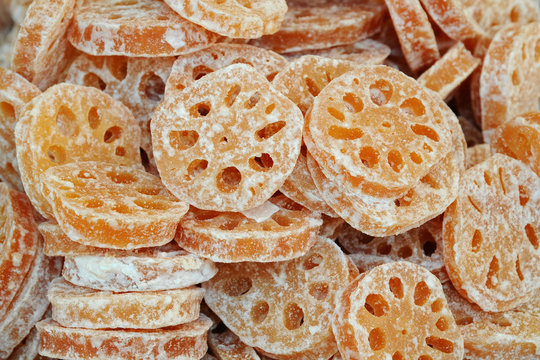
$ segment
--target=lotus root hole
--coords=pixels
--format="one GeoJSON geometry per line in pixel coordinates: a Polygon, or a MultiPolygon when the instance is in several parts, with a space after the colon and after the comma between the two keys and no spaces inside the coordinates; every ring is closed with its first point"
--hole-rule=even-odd
{"type": "Polygon", "coordinates": [[[414,294],[414,303],[419,306],[423,306],[428,300],[431,294],[431,291],[428,286],[424,281],[420,281],[415,287],[414,294]]]}
{"type": "Polygon", "coordinates": [[[483,238],[482,234],[480,230],[475,230],[474,234],[473,235],[471,246],[472,247],[472,251],[476,253],[477,252],[480,250],[482,242],[483,242],[483,238]]]}
{"type": "Polygon", "coordinates": [[[127,206],[122,204],[117,204],[112,207],[112,210],[121,214],[129,214],[131,213],[131,209],[127,206]]]}
{"type": "Polygon", "coordinates": [[[253,321],[254,322],[258,324],[263,322],[266,318],[268,314],[269,310],[269,304],[265,301],[260,301],[253,306],[251,310],[251,317],[253,321]]]}
{"type": "Polygon", "coordinates": [[[319,301],[322,301],[326,299],[329,293],[329,287],[327,283],[314,283],[309,286],[309,294],[319,301]]]}
{"type": "Polygon", "coordinates": [[[371,349],[374,351],[382,350],[386,345],[386,342],[385,335],[382,329],[378,328],[374,328],[376,329],[371,330],[369,334],[368,339],[371,349]]]}
{"type": "Polygon", "coordinates": [[[367,311],[371,314],[377,317],[381,317],[387,313],[389,309],[389,305],[382,295],[378,294],[370,294],[366,297],[364,306],[367,311]]]}
{"type": "Polygon", "coordinates": [[[153,196],[157,195],[161,193],[161,189],[156,187],[155,188],[149,187],[140,187],[135,190],[141,194],[146,195],[153,196]]]}
{"type": "Polygon", "coordinates": [[[85,200],[84,206],[87,208],[98,208],[104,205],[103,201],[102,201],[98,199],[91,199],[86,201],[85,200]]]}
{"type": "Polygon", "coordinates": [[[408,99],[407,99],[400,105],[400,109],[406,113],[410,115],[419,117],[424,115],[425,113],[425,107],[423,103],[419,99],[415,98],[410,98],[408,99]]]}
{"type": "Polygon", "coordinates": [[[142,208],[149,210],[168,210],[169,208],[168,204],[166,202],[153,200],[139,199],[133,200],[136,205],[142,208]]]}
{"type": "Polygon", "coordinates": [[[7,123],[14,123],[15,121],[15,111],[14,107],[10,103],[4,102],[0,102],[0,117],[7,120],[7,123]]]}
{"type": "Polygon", "coordinates": [[[122,157],[124,157],[126,153],[125,148],[123,147],[116,147],[115,151],[115,155],[122,157]]]}
{"type": "Polygon", "coordinates": [[[266,171],[270,170],[273,166],[274,163],[272,158],[268,153],[264,153],[260,156],[257,156],[250,159],[250,167],[255,170],[258,171],[266,171]]]}
{"type": "Polygon", "coordinates": [[[275,104],[271,104],[266,107],[265,112],[267,115],[271,114],[274,110],[276,106],[275,104]]]}
{"type": "Polygon", "coordinates": [[[362,147],[359,154],[362,164],[370,168],[374,167],[379,161],[379,152],[375,149],[374,148],[369,146],[364,146],[366,147],[362,147]]]}
{"type": "Polygon", "coordinates": [[[48,156],[51,161],[57,164],[61,164],[65,162],[66,158],[66,156],[64,148],[60,146],[56,145],[53,145],[48,148],[47,153],[48,156]]]}
{"type": "Polygon", "coordinates": [[[504,169],[500,168],[498,170],[499,179],[501,187],[502,190],[504,195],[508,194],[507,193],[506,186],[504,181],[503,170],[504,169]]]}
{"type": "Polygon", "coordinates": [[[432,152],[434,150],[426,143],[423,144],[423,149],[428,152],[432,152]]]}
{"type": "Polygon", "coordinates": [[[123,60],[121,61],[116,61],[109,63],[109,69],[113,76],[120,81],[124,80],[127,76],[127,72],[128,68],[127,60],[123,60]]]}
{"type": "Polygon", "coordinates": [[[394,203],[397,207],[404,207],[408,206],[412,203],[413,197],[414,189],[411,189],[407,194],[400,198],[395,200],[394,203]]]}
{"type": "Polygon", "coordinates": [[[523,281],[524,279],[523,273],[522,273],[520,264],[519,255],[516,260],[516,272],[520,281],[523,281]]]}
{"type": "Polygon", "coordinates": [[[252,287],[252,282],[250,278],[246,277],[241,277],[239,278],[231,279],[227,281],[224,285],[224,290],[227,295],[236,297],[237,296],[241,296],[247,293],[252,287]]]}
{"type": "Polygon", "coordinates": [[[251,9],[252,5],[250,0],[237,0],[240,4],[241,5],[246,8],[249,9],[251,9]]]}
{"type": "Polygon", "coordinates": [[[256,92],[246,101],[245,106],[247,109],[251,109],[255,107],[259,101],[261,97],[260,93],[258,92],[256,92]]]}
{"type": "Polygon", "coordinates": [[[225,97],[224,102],[226,105],[226,106],[230,107],[233,105],[241,91],[241,86],[236,84],[232,87],[229,90],[226,96],[225,97]]]}
{"type": "Polygon", "coordinates": [[[431,311],[435,313],[440,312],[443,308],[443,300],[441,299],[436,299],[431,305],[431,311]]]}
{"type": "Polygon", "coordinates": [[[492,180],[490,174],[486,171],[484,171],[484,179],[487,185],[490,186],[492,184],[492,180]]]}
{"type": "Polygon", "coordinates": [[[387,104],[390,100],[392,96],[393,92],[393,88],[391,84],[385,80],[381,79],[378,80],[370,86],[370,94],[371,100],[375,105],[381,106],[387,104]]]}
{"type": "Polygon", "coordinates": [[[347,110],[353,113],[358,113],[362,111],[364,106],[364,105],[361,99],[356,95],[352,93],[346,93],[343,97],[343,101],[345,102],[345,106],[347,110]]]}
{"type": "Polygon", "coordinates": [[[308,92],[314,97],[316,97],[320,92],[320,90],[316,83],[311,79],[312,78],[307,77],[304,79],[308,92]]]}
{"type": "Polygon", "coordinates": [[[425,229],[421,229],[419,234],[420,242],[423,243],[422,247],[423,249],[424,255],[429,257],[433,255],[435,252],[437,248],[437,244],[433,236],[429,231],[425,229]]]}
{"type": "Polygon", "coordinates": [[[417,164],[421,164],[423,161],[422,157],[417,153],[415,152],[411,152],[409,155],[410,159],[415,163],[417,164]]]}
{"type": "Polygon", "coordinates": [[[77,119],[74,113],[69,109],[67,107],[61,106],[56,116],[56,124],[61,134],[67,137],[71,137],[76,136],[79,130],[77,123],[77,119]]]}
{"type": "Polygon", "coordinates": [[[491,261],[490,264],[486,278],[486,285],[489,289],[493,289],[498,285],[499,271],[500,269],[498,257],[494,256],[491,261]]]}
{"type": "Polygon", "coordinates": [[[211,107],[208,103],[202,102],[197,104],[196,104],[190,108],[190,113],[192,117],[203,117],[207,116],[210,112],[211,111],[211,107]]]}
{"type": "Polygon", "coordinates": [[[519,85],[521,82],[519,71],[517,69],[513,71],[512,76],[512,82],[514,86],[519,86],[519,85]]]}
{"type": "Polygon", "coordinates": [[[274,78],[275,78],[278,73],[279,72],[273,72],[269,74],[266,77],[269,82],[272,82],[274,78]]]}
{"type": "Polygon", "coordinates": [[[285,327],[289,330],[294,330],[300,328],[304,322],[304,312],[298,304],[294,303],[288,303],[284,310],[284,323],[285,327]]]}
{"type": "Polygon", "coordinates": [[[538,63],[540,60],[540,39],[536,42],[535,47],[535,61],[538,63]]]}
{"type": "Polygon", "coordinates": [[[412,249],[408,246],[404,246],[398,250],[397,255],[401,258],[405,259],[410,257],[413,253],[412,249]]]}
{"type": "Polygon", "coordinates": [[[404,358],[402,354],[399,351],[395,352],[392,356],[392,360],[404,360],[404,358]]]}
{"type": "Polygon", "coordinates": [[[420,124],[413,124],[415,125],[411,125],[411,128],[414,133],[421,136],[424,136],[435,142],[439,142],[439,136],[435,130],[428,126],[420,124]]]}
{"type": "Polygon", "coordinates": [[[99,76],[93,73],[89,73],[85,75],[83,79],[83,83],[85,86],[92,87],[96,88],[102,91],[104,91],[105,90],[107,85],[106,84],[99,76]]]}
{"type": "Polygon", "coordinates": [[[217,186],[220,191],[228,193],[233,192],[237,190],[242,178],[240,171],[235,167],[227,167],[220,172],[217,176],[217,186]]]}
{"type": "Polygon", "coordinates": [[[227,221],[219,226],[220,229],[229,231],[233,230],[239,225],[240,221],[238,220],[229,220],[231,221],[227,221]]]}
{"type": "Polygon", "coordinates": [[[418,360],[433,360],[433,358],[431,356],[427,355],[422,355],[420,356],[419,356],[418,360]]]}
{"type": "Polygon", "coordinates": [[[389,166],[391,167],[393,171],[399,173],[402,169],[404,165],[403,163],[403,159],[400,152],[396,150],[391,150],[388,154],[387,158],[389,166]]]}
{"type": "Polygon", "coordinates": [[[103,141],[106,143],[111,143],[120,138],[122,134],[122,128],[117,126],[115,126],[108,128],[105,132],[103,137],[103,141]]]}
{"type": "Polygon", "coordinates": [[[404,295],[403,284],[400,278],[396,277],[392,277],[389,281],[389,288],[395,297],[399,299],[403,298],[404,295]]]}
{"type": "Polygon", "coordinates": [[[90,173],[86,171],[82,170],[77,174],[78,179],[79,178],[84,179],[95,179],[95,176],[94,176],[90,173]]]}
{"type": "Polygon", "coordinates": [[[362,130],[357,128],[345,128],[340,126],[336,126],[334,125],[329,128],[328,134],[332,137],[336,139],[343,140],[355,140],[361,138],[364,134],[362,130]]]}
{"type": "Polygon", "coordinates": [[[286,122],[282,121],[276,121],[278,122],[271,123],[256,132],[256,136],[258,141],[266,140],[270,138],[276,134],[282,129],[286,126],[286,122]]]}
{"type": "Polygon", "coordinates": [[[330,107],[326,109],[330,115],[336,119],[340,121],[343,121],[345,118],[344,114],[339,110],[333,107],[330,107]]]}
{"type": "Polygon", "coordinates": [[[279,214],[275,214],[271,217],[279,226],[286,227],[290,226],[292,224],[292,220],[287,216],[277,215],[279,214]]]}
{"type": "Polygon", "coordinates": [[[132,175],[128,173],[112,171],[111,171],[107,173],[107,175],[114,183],[121,184],[130,184],[135,182],[136,178],[132,175]]]}
{"type": "Polygon", "coordinates": [[[233,64],[243,64],[248,65],[253,67],[253,63],[244,58],[236,58],[230,63],[233,64]]]}
{"type": "Polygon", "coordinates": [[[444,317],[439,318],[437,322],[436,323],[436,327],[441,331],[445,331],[449,329],[449,324],[447,318],[443,316],[444,317]]]}
{"type": "Polygon", "coordinates": [[[189,181],[193,180],[195,178],[208,167],[208,161],[203,159],[196,159],[189,164],[187,170],[185,177],[186,180],[189,181]]]}
{"type": "Polygon", "coordinates": [[[474,199],[470,196],[468,196],[469,203],[479,212],[482,213],[482,210],[481,209],[474,199]]]}
{"type": "Polygon", "coordinates": [[[452,353],[454,350],[454,345],[451,341],[444,339],[432,336],[426,338],[426,344],[430,347],[440,351],[444,353],[452,353]]]}
{"type": "Polygon", "coordinates": [[[518,4],[511,9],[510,16],[511,21],[515,23],[519,22],[520,18],[521,20],[521,15],[520,10],[518,4]]]}
{"type": "Polygon", "coordinates": [[[319,266],[323,261],[323,256],[317,253],[313,253],[315,254],[311,254],[308,258],[304,260],[303,265],[304,269],[306,270],[310,270],[314,268],[319,266]]]}
{"type": "Polygon", "coordinates": [[[382,243],[377,246],[377,253],[383,255],[387,255],[391,253],[392,247],[390,244],[386,243],[382,243]]]}
{"type": "Polygon", "coordinates": [[[199,138],[198,132],[192,130],[188,130],[178,131],[174,130],[169,133],[169,143],[171,147],[177,150],[185,150],[190,148],[194,146],[197,142],[199,138]]]}
{"type": "Polygon", "coordinates": [[[198,80],[207,75],[213,72],[214,70],[204,65],[199,65],[194,68],[192,72],[192,76],[193,80],[198,80]]]}
{"type": "Polygon", "coordinates": [[[162,100],[165,90],[165,83],[162,78],[153,73],[149,73],[141,80],[139,91],[148,99],[152,101],[158,102],[162,100]]]}
{"type": "Polygon", "coordinates": [[[520,204],[521,206],[525,206],[528,203],[529,199],[529,194],[526,188],[521,185],[519,187],[519,194],[520,204]]]}
{"type": "Polygon", "coordinates": [[[525,227],[525,231],[528,239],[532,246],[537,250],[539,246],[539,243],[538,238],[536,232],[531,224],[527,224],[525,227]]]}

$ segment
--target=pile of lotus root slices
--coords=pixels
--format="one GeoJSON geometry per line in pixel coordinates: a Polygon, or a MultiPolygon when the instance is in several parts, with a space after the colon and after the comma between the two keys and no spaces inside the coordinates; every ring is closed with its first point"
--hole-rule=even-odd
{"type": "Polygon", "coordinates": [[[533,0],[0,0],[0,359],[135,360],[480,360],[540,359],[540,1],[533,0]]]}

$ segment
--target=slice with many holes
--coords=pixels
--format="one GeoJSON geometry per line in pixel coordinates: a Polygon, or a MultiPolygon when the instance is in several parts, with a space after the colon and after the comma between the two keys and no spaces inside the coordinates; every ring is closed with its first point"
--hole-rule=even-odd
{"type": "Polygon", "coordinates": [[[41,93],[39,89],[19,75],[6,69],[0,67],[0,152],[2,155],[0,158],[0,181],[5,182],[18,191],[24,191],[23,185],[20,178],[16,153],[14,137],[15,125],[22,113],[25,105],[41,93]]]}
{"type": "Polygon", "coordinates": [[[265,48],[282,53],[287,53],[315,49],[326,49],[333,46],[350,44],[367,38],[378,31],[385,14],[385,8],[381,3],[373,2],[356,3],[337,0],[315,3],[311,2],[304,4],[299,1],[288,0],[289,7],[281,27],[276,33],[252,40],[250,43],[259,47],[265,48]]]}
{"type": "Polygon", "coordinates": [[[243,343],[234,333],[227,329],[225,332],[217,333],[210,332],[208,336],[208,341],[209,347],[215,356],[220,360],[259,360],[261,359],[253,348],[243,343]]]}
{"type": "Polygon", "coordinates": [[[198,24],[207,29],[218,34],[232,38],[242,38],[246,39],[257,38],[265,34],[271,34],[276,32],[279,28],[287,10],[287,4],[285,0],[245,0],[237,1],[215,0],[165,0],[166,3],[175,11],[183,17],[194,23],[198,24]]]}
{"type": "Polygon", "coordinates": [[[186,216],[182,219],[175,238],[180,247],[190,252],[217,262],[226,263],[247,261],[262,262],[271,262],[288,260],[302,256],[308,251],[315,241],[322,222],[319,215],[306,209],[283,195],[269,199],[267,203],[259,207],[244,213],[223,212],[199,210],[192,207],[186,216]]]}
{"type": "Polygon", "coordinates": [[[540,285],[538,270],[540,259],[539,239],[540,235],[540,178],[522,162],[501,154],[496,154],[485,161],[467,170],[460,184],[460,192],[454,203],[446,210],[444,218],[443,237],[445,263],[450,279],[458,291],[470,301],[476,303],[485,311],[505,311],[516,307],[526,302],[533,296],[540,285]]]}
{"type": "Polygon", "coordinates": [[[244,211],[261,205],[278,190],[292,171],[300,151],[303,122],[303,117],[299,109],[288,99],[272,87],[266,78],[249,65],[235,64],[205,76],[180,93],[166,98],[154,113],[151,126],[156,163],[164,184],[178,198],[200,209],[223,211],[244,211]]]}
{"type": "Polygon", "coordinates": [[[493,152],[502,153],[514,158],[522,161],[526,164],[540,177],[540,111],[536,111],[521,115],[504,123],[495,130],[492,139],[492,146],[493,152]]]}
{"type": "Polygon", "coordinates": [[[78,162],[49,168],[40,178],[45,192],[59,225],[71,240],[92,246],[121,249],[132,249],[166,244],[172,239],[180,219],[188,211],[188,205],[176,199],[164,188],[159,179],[140,168],[96,162],[78,162]]]}
{"type": "Polygon", "coordinates": [[[155,108],[163,98],[167,80],[175,59],[174,57],[147,58],[138,58],[118,56],[114,57],[96,57],[82,53],[76,58],[67,71],[66,82],[85,86],[91,86],[103,91],[127,106],[132,112],[141,129],[141,157],[146,168],[152,173],[157,174],[157,170],[154,161],[151,141],[150,124],[151,117],[155,108]]]}
{"type": "Polygon", "coordinates": [[[286,66],[287,62],[282,56],[272,51],[267,50],[244,44],[233,44],[219,43],[202,50],[187,54],[178,57],[174,64],[169,78],[166,85],[166,97],[183,90],[197,80],[217,70],[230,65],[239,63],[253,66],[257,71],[263,75],[271,82],[276,74],[286,66]]]}
{"type": "Polygon", "coordinates": [[[73,46],[85,53],[100,56],[114,55],[121,56],[136,56],[149,57],[178,55],[198,50],[206,47],[215,42],[219,36],[197,25],[182,18],[161,1],[145,0],[85,0],[80,2],[69,31],[68,37],[73,46]]]}
{"type": "Polygon", "coordinates": [[[140,164],[139,146],[140,140],[140,129],[128,108],[97,89],[69,84],[60,84],[52,87],[33,99],[26,107],[16,125],[15,136],[18,164],[25,190],[35,208],[46,218],[53,218],[52,208],[45,198],[41,188],[40,177],[48,168],[71,162],[97,160],[112,163],[131,165],[140,164]]]}
{"type": "Polygon", "coordinates": [[[312,109],[307,117],[304,132],[304,140],[310,153],[317,161],[326,176],[337,179],[347,190],[383,198],[399,197],[405,195],[409,189],[419,183],[421,178],[428,174],[432,167],[446,157],[452,147],[451,125],[442,111],[437,98],[433,96],[413,79],[395,69],[385,66],[362,66],[339,77],[326,86],[315,99],[312,109]]]}
{"type": "Polygon", "coordinates": [[[337,295],[336,309],[332,325],[341,355],[346,360],[375,359],[462,359],[464,351],[463,339],[448,305],[441,285],[437,278],[427,270],[417,265],[406,262],[394,262],[376,267],[368,272],[362,274],[337,295]]]}
{"type": "Polygon", "coordinates": [[[295,260],[263,264],[259,263],[218,264],[218,274],[211,280],[202,285],[206,289],[205,300],[208,305],[245,344],[254,347],[276,359],[322,358],[327,359],[338,351],[331,328],[330,321],[335,305],[334,295],[349,282],[349,270],[347,258],[335,243],[326,239],[320,239],[306,255],[295,260]]]}

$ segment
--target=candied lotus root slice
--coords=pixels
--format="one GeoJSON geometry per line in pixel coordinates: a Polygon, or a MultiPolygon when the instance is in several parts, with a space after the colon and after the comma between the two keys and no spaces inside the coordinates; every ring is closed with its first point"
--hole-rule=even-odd
{"type": "Polygon", "coordinates": [[[46,89],[57,81],[59,77],[74,55],[73,49],[68,42],[66,33],[74,15],[76,0],[34,0],[30,5],[18,33],[13,49],[11,66],[14,71],[20,74],[42,90],[46,89]]]}
{"type": "Polygon", "coordinates": [[[387,6],[399,40],[403,54],[408,65],[413,72],[418,72],[432,65],[440,56],[435,35],[427,15],[420,4],[420,0],[384,0],[387,6]]]}
{"type": "Polygon", "coordinates": [[[229,330],[219,333],[209,332],[208,337],[208,344],[210,349],[219,360],[259,360],[261,359],[253,348],[243,343],[234,333],[229,330]]]}
{"type": "Polygon", "coordinates": [[[351,283],[338,295],[333,327],[340,352],[345,360],[360,359],[431,359],[462,359],[464,351],[463,339],[447,303],[442,286],[437,278],[423,267],[407,262],[396,262],[379,266],[361,275],[351,283]]]}
{"type": "Polygon", "coordinates": [[[310,153],[317,161],[326,176],[337,179],[349,190],[383,198],[398,197],[403,195],[426,175],[434,165],[440,162],[449,152],[452,146],[452,138],[449,124],[436,98],[431,95],[413,79],[395,69],[385,66],[363,66],[355,70],[347,73],[327,85],[315,99],[310,115],[306,117],[304,140],[310,153]]]}
{"type": "Polygon", "coordinates": [[[31,266],[36,255],[36,251],[39,241],[39,236],[33,216],[33,211],[29,200],[24,194],[11,189],[4,183],[0,183],[0,287],[2,291],[0,294],[0,319],[3,319],[10,304],[17,293],[31,266]]]}
{"type": "Polygon", "coordinates": [[[304,4],[294,1],[288,1],[289,8],[280,29],[274,34],[249,41],[252,45],[273,50],[280,53],[288,53],[316,49],[326,49],[334,46],[350,44],[366,39],[378,31],[383,20],[386,10],[382,3],[376,2],[353,3],[355,2],[344,3],[340,1],[331,1],[315,4],[311,2],[304,4]]]}
{"type": "Polygon", "coordinates": [[[0,67],[0,152],[2,155],[0,158],[0,181],[5,182],[18,191],[24,191],[23,185],[20,179],[14,137],[15,125],[22,113],[25,105],[42,92],[38,88],[26,80],[21,76],[9,70],[0,67]]]}
{"type": "Polygon", "coordinates": [[[241,213],[235,212],[223,212],[199,210],[193,207],[182,219],[175,238],[180,247],[190,252],[217,262],[227,263],[247,261],[266,262],[283,261],[299,257],[305,254],[313,244],[316,238],[322,222],[319,214],[310,211],[281,194],[269,200],[261,206],[241,213]]]}
{"type": "Polygon", "coordinates": [[[312,106],[314,99],[329,82],[345,73],[356,69],[362,65],[346,60],[332,59],[319,56],[307,55],[294,60],[278,73],[272,82],[273,87],[286,96],[298,106],[304,115],[308,110],[312,106]]]}
{"type": "Polygon", "coordinates": [[[479,85],[479,90],[481,105],[482,128],[485,140],[490,143],[493,132],[495,128],[521,114],[538,110],[538,95],[540,91],[540,23],[532,23],[524,26],[516,25],[506,26],[496,34],[488,49],[482,68],[479,85]]]}
{"type": "Polygon", "coordinates": [[[208,305],[237,336],[246,344],[270,354],[272,358],[281,359],[306,358],[328,358],[338,351],[331,329],[330,321],[335,305],[334,300],[336,292],[345,287],[349,280],[349,270],[347,258],[335,243],[327,239],[319,239],[307,254],[300,258],[285,262],[265,263],[219,264],[217,276],[202,285],[206,289],[205,300],[208,305]]]}
{"type": "Polygon", "coordinates": [[[172,96],[171,94],[180,92],[204,76],[217,70],[233,64],[244,64],[253,66],[258,72],[266,77],[268,81],[272,81],[278,72],[282,70],[288,63],[281,55],[271,51],[244,44],[233,44],[219,43],[202,50],[187,54],[178,57],[174,64],[169,78],[166,85],[166,90],[165,97],[172,96]]]}
{"type": "Polygon", "coordinates": [[[113,163],[132,165],[140,164],[139,146],[140,140],[140,130],[129,109],[103,92],[93,88],[69,84],[60,84],[54,86],[35,98],[28,104],[16,125],[15,138],[19,168],[25,189],[34,206],[44,217],[53,218],[52,209],[42,193],[40,178],[41,174],[51,167],[71,162],[97,160],[113,163]]]}
{"type": "Polygon", "coordinates": [[[540,230],[540,178],[522,162],[501,154],[496,154],[485,161],[467,170],[460,184],[460,191],[456,200],[447,210],[444,217],[443,236],[445,263],[450,279],[458,291],[470,301],[476,303],[485,311],[504,311],[518,306],[528,301],[539,287],[538,264],[540,260],[539,238],[540,230]]]}
{"type": "Polygon", "coordinates": [[[83,0],[78,8],[69,32],[69,40],[74,47],[88,54],[95,55],[115,55],[148,57],[163,56],[174,56],[204,48],[215,42],[219,36],[181,17],[161,1],[145,0],[83,0]]]}
{"type": "Polygon", "coordinates": [[[303,117],[299,109],[287,98],[275,90],[265,78],[249,65],[235,64],[207,75],[179,94],[169,97],[156,109],[151,124],[154,154],[163,183],[178,198],[200,209],[227,211],[244,211],[261,205],[278,190],[292,171],[300,151],[303,117]]]}
{"type": "Polygon", "coordinates": [[[246,39],[257,38],[263,35],[275,33],[278,30],[287,10],[287,5],[285,0],[164,0],[170,7],[184,18],[222,36],[226,36],[230,38],[241,38],[246,39]]]}
{"type": "Polygon", "coordinates": [[[522,161],[526,164],[540,177],[540,111],[537,111],[524,114],[508,121],[504,123],[495,130],[492,140],[492,147],[495,152],[503,153],[509,156],[522,161]]]}
{"type": "Polygon", "coordinates": [[[147,58],[135,58],[119,56],[115,57],[96,57],[82,53],[76,58],[67,71],[66,82],[81,85],[94,87],[103,91],[124,104],[131,110],[141,129],[141,155],[146,168],[152,173],[158,174],[153,157],[150,128],[150,120],[155,107],[161,102],[164,96],[165,86],[175,59],[174,57],[147,58]]]}
{"type": "Polygon", "coordinates": [[[188,211],[188,205],[176,199],[162,185],[158,177],[145,172],[141,167],[133,167],[97,162],[78,162],[50,168],[42,175],[41,180],[49,202],[53,208],[55,217],[63,231],[72,240],[86,245],[122,249],[132,249],[166,244],[172,239],[180,218],[188,211]]]}
{"type": "Polygon", "coordinates": [[[198,319],[190,323],[158,329],[136,330],[112,329],[89,329],[64,327],[51,319],[41,321],[36,325],[41,337],[39,354],[43,356],[55,358],[96,359],[136,359],[157,360],[180,359],[201,359],[207,351],[206,334],[213,322],[202,314],[198,319]]]}

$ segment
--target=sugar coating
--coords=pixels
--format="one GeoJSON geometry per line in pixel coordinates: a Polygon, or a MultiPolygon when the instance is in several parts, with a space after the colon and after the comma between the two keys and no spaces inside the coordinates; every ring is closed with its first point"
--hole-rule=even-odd
{"type": "Polygon", "coordinates": [[[209,347],[216,356],[221,360],[260,360],[259,356],[252,347],[248,346],[241,341],[235,334],[228,330],[222,333],[214,333],[210,332],[208,336],[208,341],[209,347]]]}

